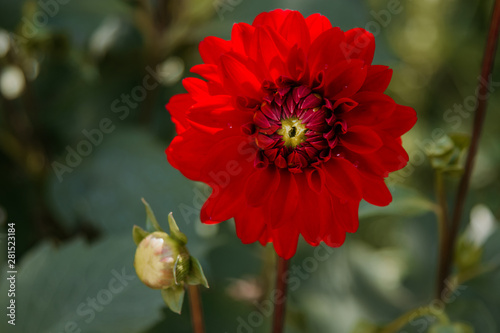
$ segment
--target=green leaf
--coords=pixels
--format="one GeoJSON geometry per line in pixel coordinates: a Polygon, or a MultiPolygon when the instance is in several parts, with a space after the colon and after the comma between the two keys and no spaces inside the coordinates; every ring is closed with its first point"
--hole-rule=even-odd
{"type": "MultiPolygon", "coordinates": [[[[75,332],[79,329],[83,332],[114,332],[135,333],[142,332],[162,319],[161,311],[164,305],[156,290],[152,290],[143,285],[136,275],[133,266],[133,258],[136,248],[126,233],[118,237],[107,238],[90,246],[82,240],[76,240],[57,248],[48,243],[41,244],[25,255],[20,263],[16,281],[16,332],[30,332],[49,333],[70,331],[69,327],[78,327],[70,330],[75,332]]],[[[0,332],[11,332],[11,326],[3,319],[0,323],[0,332]]],[[[0,287],[1,295],[7,295],[8,286],[3,282],[0,287]]],[[[0,297],[0,305],[4,310],[7,305],[8,297],[0,297]]],[[[5,275],[3,275],[1,280],[5,282],[5,275]]],[[[7,271],[4,266],[3,274],[7,271]]]]}
{"type": "Polygon", "coordinates": [[[138,246],[141,241],[150,234],[150,233],[146,231],[140,227],[136,225],[134,225],[132,233],[134,242],[138,246]]]}
{"type": "Polygon", "coordinates": [[[141,200],[145,206],[147,217],[146,222],[146,226],[147,230],[151,232],[158,231],[164,232],[164,231],[160,226],[150,206],[143,197],[141,200]]]}
{"type": "MultiPolygon", "coordinates": [[[[157,141],[150,133],[129,127],[116,120],[116,131],[105,135],[101,144],[93,150],[89,156],[82,158],[82,163],[73,168],[71,173],[63,173],[61,183],[54,172],[48,183],[48,202],[52,212],[61,224],[70,232],[79,228],[84,223],[89,223],[104,234],[129,233],[135,224],[147,229],[142,224],[144,220],[144,205],[137,199],[146,198],[156,215],[165,217],[172,211],[178,225],[190,241],[190,253],[200,258],[215,243],[203,241],[194,227],[201,222],[199,220],[201,205],[211,192],[187,179],[167,162],[164,154],[165,144],[157,141]]],[[[65,153],[57,161],[65,163],[65,153]]]]}
{"type": "Polygon", "coordinates": [[[184,298],[185,292],[184,286],[175,286],[170,288],[164,289],[161,290],[161,294],[163,299],[165,303],[170,309],[171,310],[176,313],[181,314],[182,307],[184,298]]]}
{"type": "Polygon", "coordinates": [[[191,285],[196,285],[200,284],[207,288],[209,288],[208,282],[205,276],[201,265],[197,259],[193,257],[191,257],[191,268],[189,274],[188,273],[187,283],[191,285]]]}
{"type": "Polygon", "coordinates": [[[398,185],[388,187],[391,191],[393,198],[392,202],[388,206],[382,207],[375,206],[363,201],[360,203],[359,218],[363,219],[381,216],[417,216],[426,213],[435,211],[437,208],[436,204],[425,197],[420,193],[413,189],[398,185]]]}
{"type": "Polygon", "coordinates": [[[170,236],[175,239],[179,242],[184,245],[186,244],[188,240],[185,234],[180,231],[178,226],[177,225],[173,216],[172,212],[170,212],[168,216],[168,221],[170,229],[170,236]]]}

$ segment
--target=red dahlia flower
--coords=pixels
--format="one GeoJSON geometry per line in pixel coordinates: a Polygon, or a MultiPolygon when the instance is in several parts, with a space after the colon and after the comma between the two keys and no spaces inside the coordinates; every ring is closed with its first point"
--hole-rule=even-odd
{"type": "Polygon", "coordinates": [[[416,114],[412,108],[396,104],[385,92],[393,72],[387,66],[371,65],[375,47],[373,35],[361,28],[345,31],[333,26],[325,16],[315,14],[305,18],[297,11],[275,10],[259,14],[251,25],[241,23],[233,25],[231,41],[209,36],[200,43],[199,50],[204,63],[193,67],[191,71],[205,79],[187,78],[182,82],[188,93],[172,97],[167,107],[176,126],[177,135],[166,151],[170,163],[190,179],[203,182],[212,187],[212,193],[200,211],[203,223],[217,223],[234,217],[238,237],[245,243],[260,241],[263,245],[272,241],[277,254],[286,259],[294,255],[300,233],[309,244],[316,246],[322,241],[335,248],[343,244],[346,232],[356,232],[358,225],[358,209],[361,198],[379,207],[389,204],[392,198],[384,182],[389,173],[406,165],[408,158],[399,138],[416,123],[416,114]]]}

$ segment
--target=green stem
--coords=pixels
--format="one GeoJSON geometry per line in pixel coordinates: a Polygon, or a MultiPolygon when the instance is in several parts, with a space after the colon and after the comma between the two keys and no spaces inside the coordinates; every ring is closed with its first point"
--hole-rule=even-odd
{"type": "MultiPolygon", "coordinates": [[[[449,236],[449,225],[448,208],[445,189],[443,176],[443,172],[439,170],[436,170],[435,177],[435,182],[436,194],[439,207],[437,214],[439,234],[439,263],[441,263],[445,260],[444,255],[449,244],[450,239],[449,236]]],[[[436,293],[436,298],[440,299],[440,288],[437,288],[436,293]]],[[[436,286],[439,286],[441,282],[439,275],[436,286]]]]}
{"type": "Polygon", "coordinates": [[[454,209],[451,221],[451,226],[449,234],[449,239],[443,249],[442,260],[440,263],[438,277],[438,295],[445,289],[445,280],[450,273],[453,256],[453,251],[455,244],[467,194],[474,161],[478,148],[480,138],[485,117],[489,93],[490,78],[493,68],[500,26],[500,0],[496,0],[494,6],[486,47],[485,49],[481,73],[481,78],[477,95],[477,101],[470,148],[466,160],[464,172],[460,182],[455,202],[454,209]]]}
{"type": "Polygon", "coordinates": [[[276,282],[274,296],[274,309],[272,329],[272,333],[282,333],[284,328],[284,322],[286,310],[287,290],[287,281],[288,265],[288,261],[278,256],[277,255],[276,278],[276,282]]]}

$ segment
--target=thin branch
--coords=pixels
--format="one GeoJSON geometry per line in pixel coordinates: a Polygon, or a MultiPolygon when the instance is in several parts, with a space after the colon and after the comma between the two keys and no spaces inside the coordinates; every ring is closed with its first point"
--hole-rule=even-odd
{"type": "Polygon", "coordinates": [[[191,319],[194,333],[205,333],[205,328],[204,324],[202,307],[200,294],[198,285],[189,285],[188,290],[190,305],[191,315],[191,319]]]}
{"type": "Polygon", "coordinates": [[[274,311],[272,329],[272,333],[282,333],[284,328],[284,324],[286,311],[287,289],[287,281],[288,265],[288,261],[278,256],[277,255],[276,278],[276,282],[274,296],[274,311]]]}
{"type": "Polygon", "coordinates": [[[487,43],[485,48],[476,106],[471,143],[467,157],[464,172],[459,185],[454,207],[449,234],[447,241],[443,249],[442,260],[440,263],[438,277],[438,294],[439,296],[446,286],[444,282],[450,273],[456,239],[463,212],[473,166],[478,147],[485,116],[490,88],[490,76],[492,72],[496,51],[500,25],[500,0],[496,0],[492,16],[487,43]]]}

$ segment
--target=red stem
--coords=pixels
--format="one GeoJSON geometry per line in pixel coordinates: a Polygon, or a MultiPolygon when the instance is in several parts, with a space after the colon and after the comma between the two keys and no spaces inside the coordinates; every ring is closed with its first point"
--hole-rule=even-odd
{"type": "Polygon", "coordinates": [[[284,328],[284,322],[286,310],[287,290],[287,283],[288,261],[278,256],[277,255],[276,277],[276,281],[274,299],[274,311],[272,329],[272,333],[282,333],[284,328]]]}
{"type": "Polygon", "coordinates": [[[190,305],[191,315],[191,319],[194,333],[204,333],[205,331],[204,324],[202,307],[200,294],[198,285],[189,285],[188,290],[190,305]]]}
{"type": "Polygon", "coordinates": [[[456,239],[463,211],[475,157],[477,152],[482,129],[486,113],[489,92],[490,78],[493,68],[497,45],[500,25],[500,0],[496,0],[493,11],[487,43],[485,48],[480,81],[478,87],[476,108],[471,143],[467,157],[464,171],[459,186],[456,198],[448,237],[444,247],[438,275],[438,297],[440,297],[442,292],[445,288],[445,280],[450,273],[456,239]]]}

